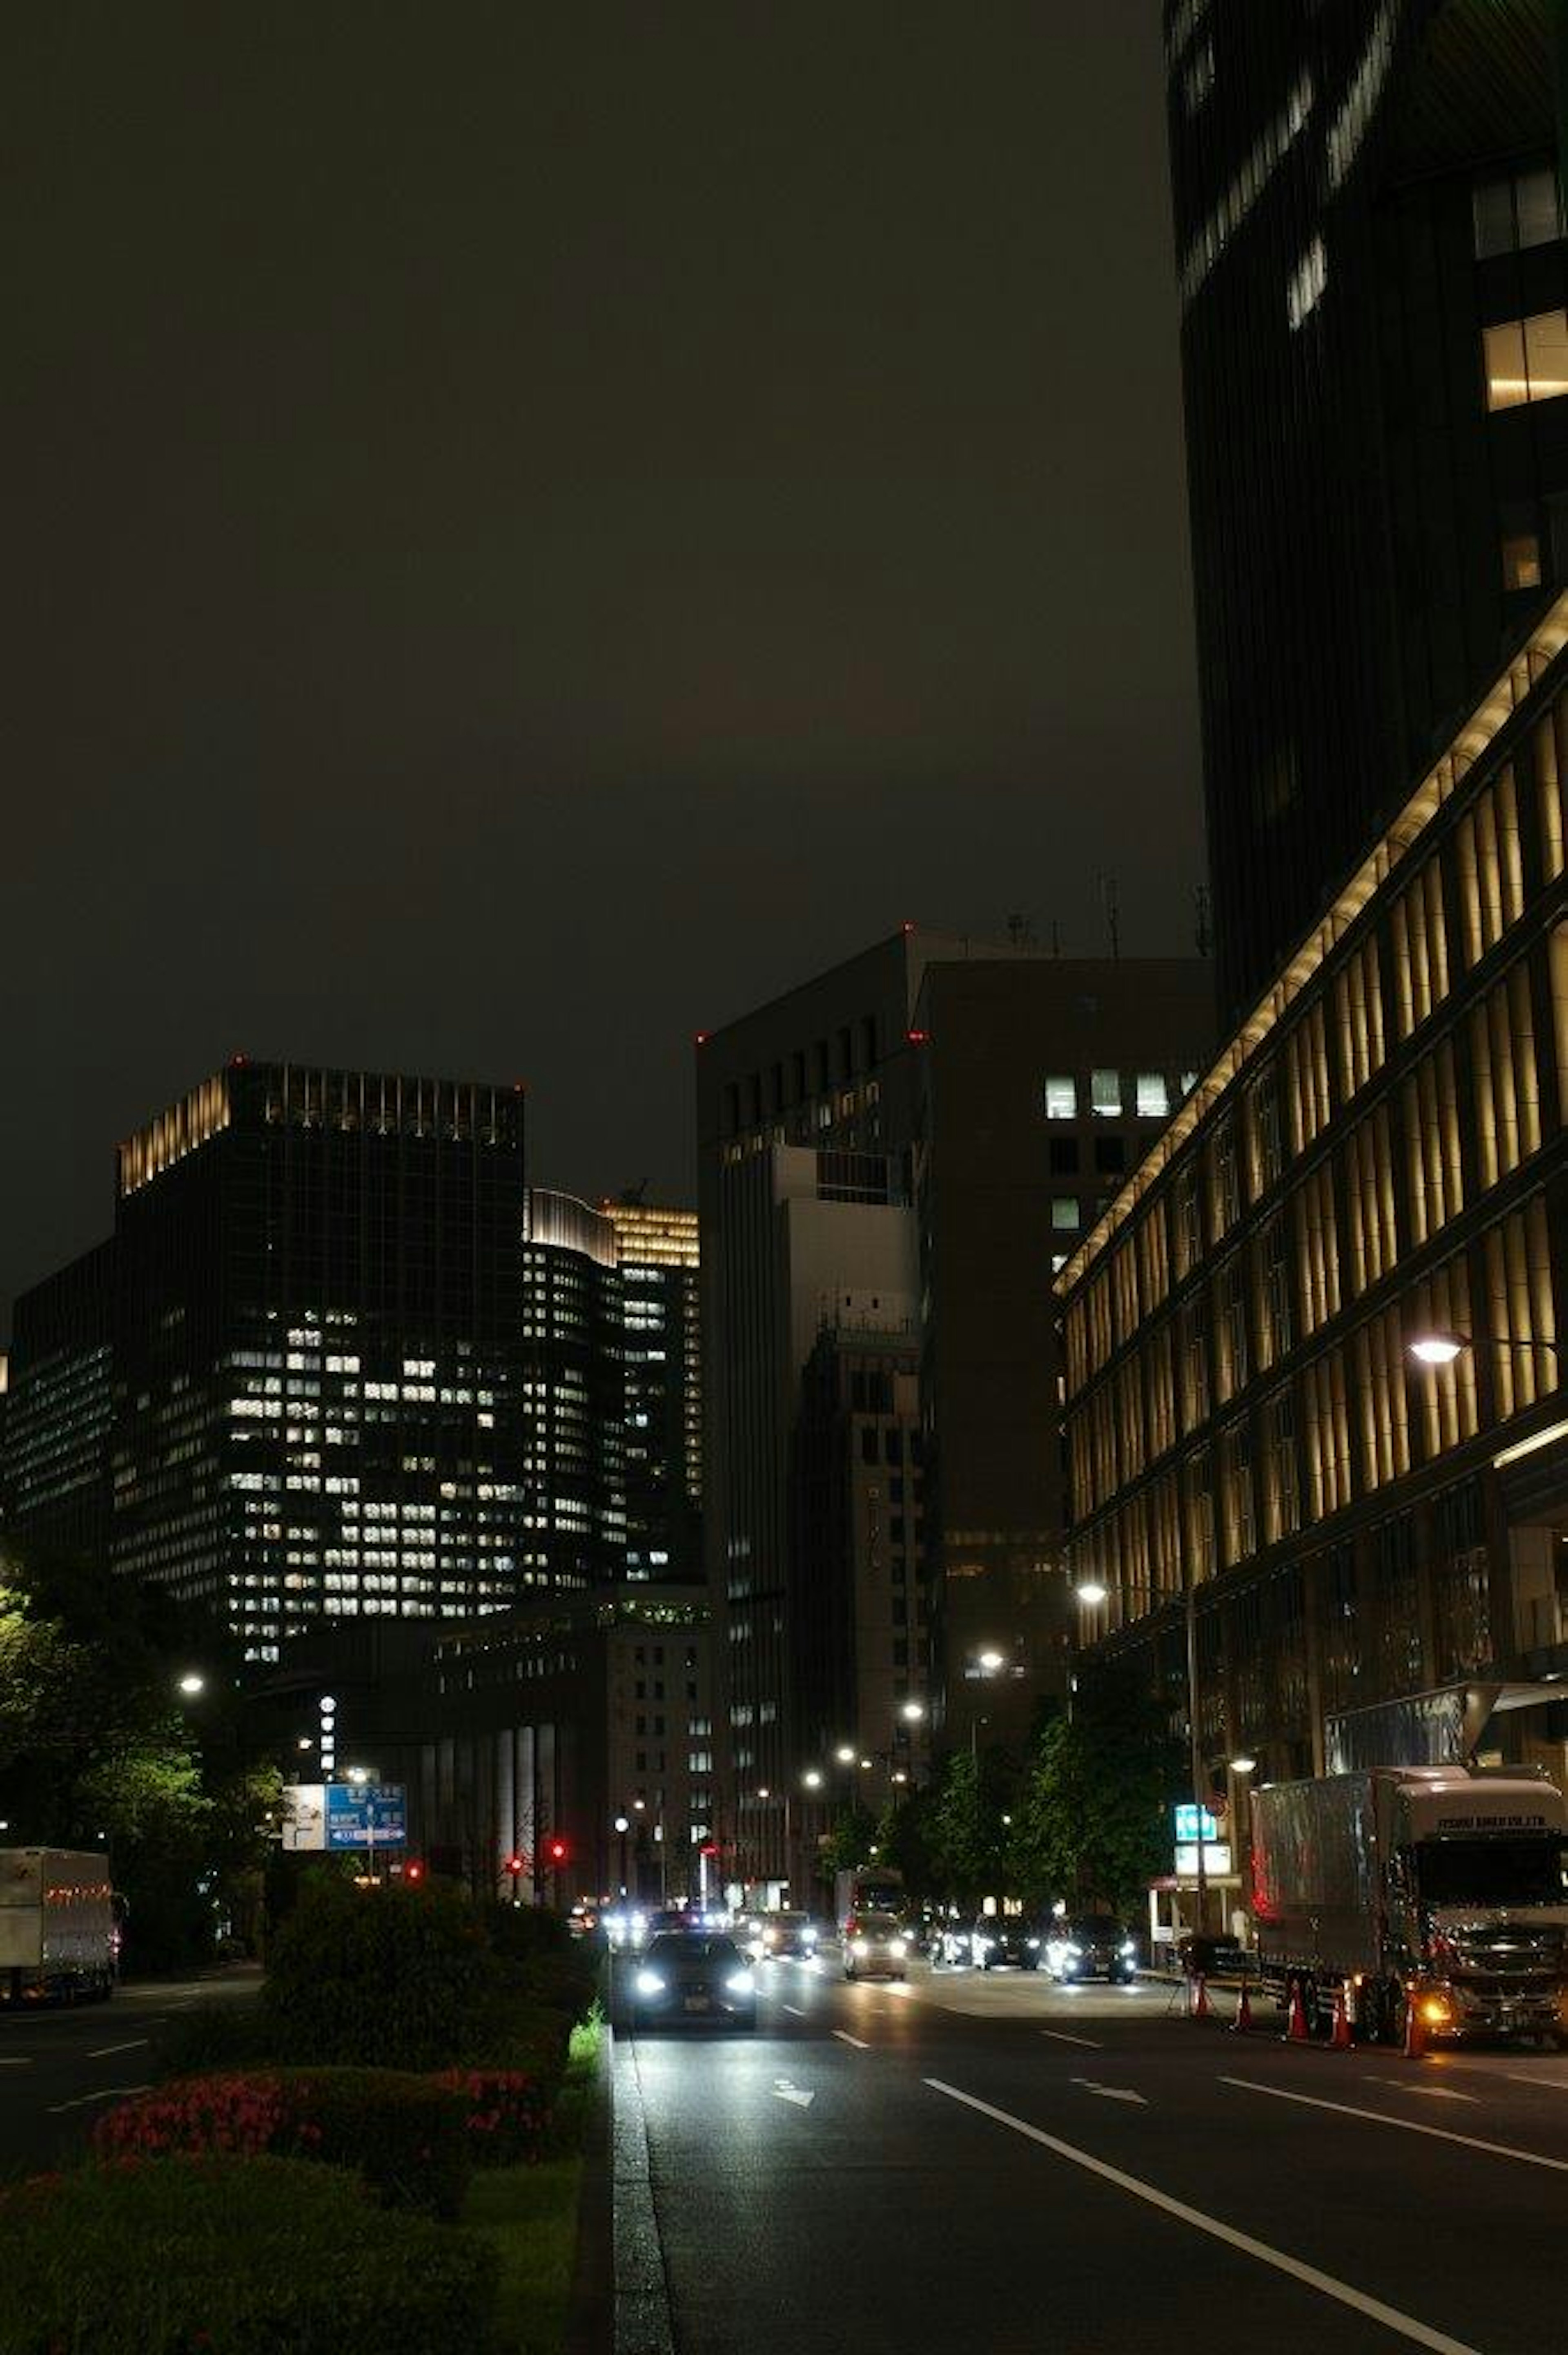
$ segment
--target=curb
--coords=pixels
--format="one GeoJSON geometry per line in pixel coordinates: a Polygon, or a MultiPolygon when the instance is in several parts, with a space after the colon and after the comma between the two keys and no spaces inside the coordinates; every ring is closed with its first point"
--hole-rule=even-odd
{"type": "Polygon", "coordinates": [[[614,2343],[614,2253],[613,2182],[611,2167],[613,2032],[607,2017],[584,2122],[581,2151],[582,2166],[575,2255],[563,2343],[563,2355],[609,2355],[614,2343]]]}

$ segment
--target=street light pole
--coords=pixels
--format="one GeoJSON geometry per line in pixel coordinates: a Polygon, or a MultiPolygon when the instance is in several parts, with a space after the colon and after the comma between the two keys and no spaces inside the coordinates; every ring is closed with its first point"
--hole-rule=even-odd
{"type": "Polygon", "coordinates": [[[1196,1813],[1195,1823],[1197,1856],[1197,1929],[1201,1934],[1205,1925],[1207,1908],[1207,1882],[1204,1838],[1205,1796],[1203,1785],[1202,1748],[1199,1717],[1199,1697],[1196,1584],[1189,1563],[1184,1593],[1186,1619],[1186,1657],[1190,1742],[1190,1774],[1196,1813]]]}

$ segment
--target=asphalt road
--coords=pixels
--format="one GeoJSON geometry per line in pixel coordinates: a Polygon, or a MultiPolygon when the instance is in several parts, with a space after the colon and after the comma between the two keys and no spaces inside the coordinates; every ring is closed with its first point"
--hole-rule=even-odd
{"type": "Polygon", "coordinates": [[[1410,2061],[1392,2051],[1287,2046],[1270,2027],[1243,2036],[1172,2013],[1166,1987],[1058,1989],[1033,1975],[929,1971],[916,1963],[908,1985],[844,1984],[832,1955],[819,1966],[765,1965],[757,2035],[695,2030],[615,2035],[618,2355],[786,2355],[823,2348],[904,2355],[958,2346],[980,2355],[1179,2355],[1246,2346],[1282,2355],[1367,2355],[1414,2345],[1441,2355],[1542,2355],[1568,2347],[1568,2301],[1562,2255],[1568,2207],[1568,2058],[1520,2047],[1410,2061]]]}
{"type": "Polygon", "coordinates": [[[48,2167],[81,2142],[101,2106],[149,2083],[154,2026],[201,2001],[243,1999],[255,1996],[260,1975],[228,1972],[200,1979],[138,1983],[120,1987],[111,2000],[75,2007],[0,2010],[0,2175],[48,2167]]]}

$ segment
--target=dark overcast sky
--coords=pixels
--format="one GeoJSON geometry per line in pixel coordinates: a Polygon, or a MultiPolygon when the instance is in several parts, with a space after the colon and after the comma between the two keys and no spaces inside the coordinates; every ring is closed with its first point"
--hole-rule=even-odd
{"type": "Polygon", "coordinates": [[[1024,0],[1024,5],[748,5],[157,6],[12,8],[0,38],[5,439],[4,1181],[0,1302],[109,1228],[111,1141],[233,1051],[528,1080],[536,1177],[583,1189],[691,1184],[690,1037],[912,917],[993,932],[1018,909],[1080,952],[1103,946],[1095,878],[1118,875],[1127,953],[1190,946],[1201,819],[1157,0],[1024,0]]]}

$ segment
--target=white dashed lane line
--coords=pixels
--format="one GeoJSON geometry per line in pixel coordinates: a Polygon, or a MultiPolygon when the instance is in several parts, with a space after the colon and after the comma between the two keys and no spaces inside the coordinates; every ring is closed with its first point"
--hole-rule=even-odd
{"type": "Polygon", "coordinates": [[[834,2029],[832,2032],[834,2037],[859,2050],[864,2051],[871,2049],[869,2043],[841,2029],[834,2029]]]}
{"type": "Polygon", "coordinates": [[[138,2038],[104,2048],[99,2048],[88,2053],[87,2058],[108,2057],[131,2050],[147,2046],[150,2041],[148,2038],[138,2038]]]}

